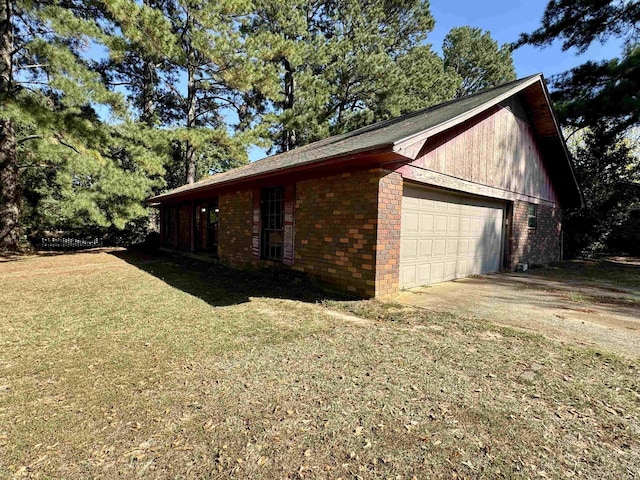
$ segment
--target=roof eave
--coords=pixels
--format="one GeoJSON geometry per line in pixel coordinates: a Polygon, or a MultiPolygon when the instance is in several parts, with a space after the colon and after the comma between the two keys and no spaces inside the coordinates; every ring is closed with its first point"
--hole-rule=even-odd
{"type": "Polygon", "coordinates": [[[328,165],[334,165],[344,162],[346,167],[347,162],[366,156],[373,157],[386,154],[398,155],[393,150],[393,144],[388,144],[372,148],[365,148],[353,151],[346,154],[329,157],[323,159],[319,161],[311,161],[291,166],[280,167],[280,168],[224,181],[204,184],[193,188],[185,189],[178,191],[171,191],[152,197],[147,200],[148,205],[152,203],[157,204],[171,200],[189,196],[195,193],[215,189],[223,189],[235,184],[244,184],[258,181],[285,174],[295,174],[308,170],[326,167],[328,165]]]}
{"type": "Polygon", "coordinates": [[[550,111],[558,137],[562,146],[563,152],[571,174],[572,183],[574,184],[578,198],[577,206],[581,209],[584,205],[584,197],[576,176],[572,158],[567,146],[566,141],[562,132],[555,108],[551,101],[548,89],[544,80],[544,78],[541,74],[540,78],[542,89],[550,109],[550,111]]]}

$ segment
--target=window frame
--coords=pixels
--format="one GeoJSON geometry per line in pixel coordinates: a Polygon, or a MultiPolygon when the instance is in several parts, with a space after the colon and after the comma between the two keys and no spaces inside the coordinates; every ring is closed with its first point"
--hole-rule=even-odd
{"type": "Polygon", "coordinates": [[[260,217],[261,221],[260,230],[260,258],[266,260],[282,262],[284,255],[284,218],[285,214],[284,209],[285,200],[284,202],[285,189],[281,186],[267,187],[260,190],[260,217]]]}
{"type": "Polygon", "coordinates": [[[538,205],[530,203],[527,210],[527,225],[528,229],[533,230],[537,229],[537,223],[538,205]]]}

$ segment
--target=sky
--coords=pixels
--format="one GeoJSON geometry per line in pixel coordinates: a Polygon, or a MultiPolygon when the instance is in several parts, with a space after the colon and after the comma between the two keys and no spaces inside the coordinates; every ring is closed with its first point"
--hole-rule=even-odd
{"type": "MultiPolygon", "coordinates": [[[[431,12],[435,19],[435,28],[429,35],[427,41],[432,44],[435,51],[441,54],[442,41],[451,28],[466,25],[489,31],[494,39],[500,44],[515,42],[523,32],[529,33],[539,27],[548,0],[431,0],[431,12]]],[[[604,45],[597,44],[591,46],[588,51],[578,57],[574,49],[563,53],[559,41],[546,48],[524,46],[512,53],[518,78],[541,72],[546,78],[565,71],[589,60],[603,60],[619,55],[621,47],[620,41],[611,41],[604,45]]]]}

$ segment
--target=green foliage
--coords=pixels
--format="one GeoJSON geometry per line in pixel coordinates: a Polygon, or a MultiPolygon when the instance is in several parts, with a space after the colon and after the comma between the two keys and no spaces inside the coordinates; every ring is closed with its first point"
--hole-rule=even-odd
{"type": "Polygon", "coordinates": [[[600,62],[588,62],[554,78],[554,89],[553,96],[564,124],[577,128],[606,125],[613,138],[618,133],[625,133],[629,128],[640,125],[640,43],[634,46],[626,48],[621,58],[616,58],[600,62]]]}
{"type": "Polygon", "coordinates": [[[277,151],[287,150],[327,136],[406,112],[418,106],[424,106],[450,98],[452,77],[443,74],[442,61],[426,46],[418,46],[432,28],[434,23],[427,2],[419,0],[376,1],[346,0],[338,1],[326,0],[314,3],[302,2],[265,1],[256,3],[256,14],[246,19],[242,27],[244,34],[262,46],[255,55],[268,63],[263,72],[263,83],[247,95],[248,112],[245,118],[246,125],[256,125],[261,135],[271,140],[277,151]],[[423,66],[427,67],[420,72],[420,80],[409,77],[423,66]],[[418,94],[418,99],[408,97],[418,94]]]}
{"type": "Polygon", "coordinates": [[[621,38],[629,45],[636,43],[640,40],[638,26],[640,22],[640,4],[634,1],[620,0],[553,0],[548,3],[541,23],[541,27],[529,34],[522,34],[517,46],[525,44],[540,46],[547,46],[560,39],[564,51],[574,48],[580,53],[584,53],[589,46],[596,41],[603,43],[612,37],[621,38]]]}
{"type": "Polygon", "coordinates": [[[168,145],[167,153],[170,159],[166,165],[166,172],[164,178],[167,189],[176,188],[185,184],[186,167],[184,159],[186,155],[185,150],[188,145],[195,149],[197,158],[196,165],[196,178],[201,178],[228,170],[246,164],[248,160],[246,147],[248,141],[244,135],[231,135],[224,129],[213,129],[204,127],[192,128],[183,127],[170,130],[164,130],[160,131],[168,145]]]}
{"type": "Polygon", "coordinates": [[[640,3],[622,0],[608,0],[596,2],[588,0],[553,0],[547,5],[540,28],[529,34],[523,34],[516,46],[527,44],[542,46],[550,45],[553,41],[560,40],[564,51],[574,48],[579,53],[583,53],[594,42],[603,42],[612,38],[623,39],[624,47],[621,57],[601,62],[588,62],[554,78],[551,83],[555,90],[552,97],[557,103],[563,123],[579,127],[597,127],[606,122],[611,138],[638,124],[640,120],[640,37],[640,3]]]}
{"type": "Polygon", "coordinates": [[[91,112],[86,112],[82,130],[75,129],[76,136],[63,138],[50,136],[23,144],[19,152],[23,170],[22,181],[25,188],[25,199],[26,207],[23,213],[23,223],[30,235],[41,234],[46,231],[69,230],[102,234],[111,229],[122,230],[131,222],[147,218],[148,212],[144,202],[151,193],[164,186],[161,150],[157,153],[159,146],[152,144],[153,135],[147,135],[146,128],[133,124],[124,124],[108,128],[95,118],[88,118],[91,112]]]}
{"type": "Polygon", "coordinates": [[[567,212],[564,223],[568,236],[567,246],[570,254],[610,249],[614,244],[613,239],[618,238],[616,248],[629,251],[630,246],[620,242],[620,229],[632,218],[640,203],[640,160],[630,135],[640,125],[640,39],[638,26],[640,22],[640,3],[621,0],[608,0],[596,2],[588,0],[553,0],[547,5],[541,27],[530,34],[523,34],[518,43],[545,46],[560,39],[564,51],[574,48],[579,53],[584,53],[593,42],[604,42],[612,38],[622,39],[624,47],[620,57],[598,62],[587,62],[552,79],[552,97],[556,104],[562,124],[573,129],[574,139],[570,145],[575,161],[577,178],[584,194],[584,207],[567,212]]]}
{"type": "Polygon", "coordinates": [[[445,67],[452,70],[460,76],[462,80],[456,92],[456,96],[459,97],[473,93],[483,89],[499,85],[516,79],[515,70],[511,53],[511,48],[508,44],[499,47],[497,42],[493,40],[489,32],[466,26],[452,29],[444,39],[443,46],[444,63],[445,67]]]}
{"type": "MultiPolygon", "coordinates": [[[[636,146],[630,139],[618,134],[612,137],[610,132],[604,127],[579,132],[569,144],[574,157],[575,173],[584,193],[585,203],[582,208],[567,211],[564,220],[564,227],[569,234],[568,250],[571,255],[602,250],[611,246],[611,239],[617,236],[622,225],[630,219],[633,211],[640,208],[640,158],[637,153],[636,146]]],[[[634,246],[618,244],[618,248],[628,251],[634,246]]]]}
{"type": "Polygon", "coordinates": [[[127,121],[127,107],[121,94],[110,89],[87,53],[90,48],[111,48],[115,52],[120,39],[113,24],[103,15],[107,11],[135,12],[138,8],[134,1],[113,0],[93,3],[77,2],[42,2],[16,1],[10,21],[14,51],[12,68],[15,74],[1,93],[3,103],[2,114],[14,123],[18,147],[17,156],[20,188],[21,226],[30,234],[53,230],[71,230],[100,233],[113,229],[122,231],[128,224],[148,218],[148,211],[143,201],[164,186],[163,174],[168,144],[163,148],[153,133],[127,121]],[[100,119],[94,108],[109,108],[118,123],[110,124],[100,119]]]}

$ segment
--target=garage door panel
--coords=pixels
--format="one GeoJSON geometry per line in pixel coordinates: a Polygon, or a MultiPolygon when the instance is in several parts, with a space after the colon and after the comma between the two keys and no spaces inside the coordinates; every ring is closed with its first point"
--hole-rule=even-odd
{"type": "Polygon", "coordinates": [[[480,273],[486,273],[499,270],[502,256],[502,229],[505,204],[500,201],[460,195],[441,191],[410,186],[405,185],[402,209],[400,285],[406,288],[419,285],[429,284],[480,273]]]}
{"type": "Polygon", "coordinates": [[[419,284],[427,284],[431,282],[431,264],[421,264],[416,267],[416,279],[419,284]]]}
{"type": "Polygon", "coordinates": [[[401,260],[416,260],[418,257],[418,244],[419,240],[416,238],[408,238],[404,239],[401,239],[401,260]]]}
{"type": "Polygon", "coordinates": [[[445,215],[437,215],[435,218],[435,223],[434,230],[435,232],[444,233],[447,231],[447,216],[445,215]]]}
{"type": "Polygon", "coordinates": [[[458,240],[456,239],[447,239],[446,255],[450,256],[454,255],[453,256],[457,255],[458,249],[458,240]]]}
{"type": "Polygon", "coordinates": [[[400,267],[400,283],[405,285],[408,284],[416,283],[416,265],[405,265],[400,267]]]}
{"type": "Polygon", "coordinates": [[[420,218],[419,231],[422,232],[429,233],[433,231],[434,227],[434,214],[420,214],[420,218]]]}
{"type": "Polygon", "coordinates": [[[420,239],[419,241],[418,256],[422,258],[431,257],[433,253],[433,239],[420,239]]]}
{"type": "Polygon", "coordinates": [[[445,280],[444,279],[444,262],[435,262],[431,264],[431,271],[432,275],[431,279],[432,283],[445,280]]]}
{"type": "Polygon", "coordinates": [[[436,256],[440,256],[445,255],[446,249],[446,240],[444,239],[438,238],[433,240],[434,247],[433,250],[433,255],[436,256]]]}
{"type": "Polygon", "coordinates": [[[418,212],[410,211],[406,211],[408,212],[403,212],[403,226],[407,232],[415,232],[415,233],[419,232],[419,222],[420,216],[418,212]]]}

